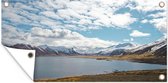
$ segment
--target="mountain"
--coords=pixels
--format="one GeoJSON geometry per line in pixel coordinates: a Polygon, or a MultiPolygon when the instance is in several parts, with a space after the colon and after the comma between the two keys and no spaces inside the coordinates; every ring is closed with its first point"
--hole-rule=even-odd
{"type": "Polygon", "coordinates": [[[38,56],[42,56],[46,55],[55,56],[68,55],[72,55],[79,54],[72,48],[58,47],[49,46],[45,45],[39,46],[33,46],[25,44],[18,44],[11,46],[7,46],[9,47],[21,49],[34,50],[36,50],[36,55],[38,56]]]}
{"type": "Polygon", "coordinates": [[[54,51],[59,54],[65,54],[69,55],[78,54],[75,50],[74,48],[69,48],[62,46],[56,46],[58,47],[53,46],[41,45],[42,46],[37,46],[40,48],[52,51],[54,51]]]}
{"type": "Polygon", "coordinates": [[[103,49],[99,52],[98,51],[97,55],[104,55],[108,56],[119,55],[125,55],[136,54],[138,55],[146,53],[152,53],[156,56],[160,55],[163,56],[164,54],[164,57],[167,53],[167,39],[161,39],[152,43],[147,44],[139,46],[131,43],[125,43],[116,45],[103,49]]]}
{"type": "Polygon", "coordinates": [[[62,46],[49,46],[47,45],[33,46],[25,44],[18,44],[10,46],[7,47],[9,47],[21,49],[36,50],[36,55],[40,56],[41,55],[50,55],[54,56],[69,55],[67,56],[76,55],[93,55],[104,56],[123,55],[132,55],[132,54],[136,55],[140,55],[146,53],[151,53],[156,56],[163,56],[163,57],[167,55],[167,39],[161,39],[157,41],[155,41],[155,42],[143,45],[139,45],[141,46],[131,43],[122,43],[108,47],[104,48],[96,47],[98,48],[84,47],[76,47],[70,48],[62,46]]]}
{"type": "Polygon", "coordinates": [[[75,51],[81,54],[82,55],[91,55],[95,54],[101,50],[105,48],[99,47],[94,48],[88,47],[74,47],[75,51]]]}
{"type": "Polygon", "coordinates": [[[136,48],[130,49],[128,53],[126,54],[141,54],[149,52],[151,53],[155,53],[156,55],[156,52],[161,50],[162,48],[162,51],[167,51],[167,39],[161,39],[163,40],[159,40],[152,43],[143,45],[136,48]]]}
{"type": "Polygon", "coordinates": [[[132,43],[122,43],[120,44],[114,45],[107,48],[103,49],[96,54],[99,55],[104,55],[108,56],[117,55],[122,55],[126,53],[128,49],[134,48],[138,46],[132,43]]]}
{"type": "Polygon", "coordinates": [[[124,43],[120,44],[113,46],[116,48],[128,48],[136,46],[135,45],[131,43],[124,43]]]}
{"type": "Polygon", "coordinates": [[[33,46],[26,44],[16,44],[12,46],[7,46],[10,47],[20,49],[34,50],[36,50],[36,55],[58,55],[58,53],[57,53],[51,49],[45,49],[38,47],[33,46]]]}

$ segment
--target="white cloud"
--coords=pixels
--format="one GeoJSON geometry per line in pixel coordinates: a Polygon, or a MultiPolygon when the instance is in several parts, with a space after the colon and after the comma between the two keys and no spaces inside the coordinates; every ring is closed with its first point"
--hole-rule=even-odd
{"type": "Polygon", "coordinates": [[[148,21],[149,20],[145,19],[140,22],[142,23],[147,23],[148,21]]]}
{"type": "Polygon", "coordinates": [[[143,37],[150,36],[150,34],[148,33],[144,33],[137,30],[133,30],[131,34],[130,35],[130,36],[135,37],[143,37]]]}
{"type": "Polygon", "coordinates": [[[131,39],[123,39],[124,42],[130,42],[134,41],[134,38],[129,38],[131,39]]]}
{"type": "Polygon", "coordinates": [[[17,2],[16,4],[9,5],[9,7],[7,8],[3,7],[2,18],[5,19],[9,19],[13,24],[14,25],[22,24],[26,24],[34,26],[46,27],[47,26],[49,28],[62,28],[76,30],[83,30],[98,29],[102,27],[123,28],[128,28],[129,25],[135,21],[136,21],[136,19],[132,17],[130,13],[119,14],[115,14],[113,13],[128,2],[128,0],[112,1],[114,0],[82,0],[78,1],[62,0],[64,1],[56,0],[46,0],[44,1],[32,1],[31,4],[26,4],[17,2]],[[67,27],[69,26],[74,26],[72,27],[67,27]]]}
{"type": "MultiPolygon", "coordinates": [[[[10,5],[6,8],[2,6],[2,18],[7,20],[3,20],[4,25],[3,23],[2,27],[6,28],[7,27],[11,27],[16,28],[17,25],[22,24],[32,25],[34,28],[32,28],[30,33],[26,33],[22,31],[19,31],[15,29],[10,29],[15,33],[17,33],[15,35],[8,33],[4,33],[5,38],[4,39],[5,43],[18,43],[16,42],[25,43],[31,43],[34,45],[48,44],[48,43],[52,45],[63,45],[68,46],[66,45],[72,46],[76,45],[83,46],[90,46],[94,47],[99,46],[99,47],[112,45],[114,43],[111,41],[106,41],[96,38],[88,38],[76,32],[72,32],[71,30],[75,31],[80,30],[100,29],[108,27],[113,28],[128,28],[128,26],[136,21],[137,21],[137,19],[132,17],[133,16],[129,13],[116,14],[115,11],[118,10],[123,7],[127,7],[126,4],[131,2],[135,2],[137,6],[136,7],[129,5],[131,9],[135,9],[141,11],[145,13],[149,11],[160,10],[166,11],[166,7],[162,8],[158,7],[158,0],[155,1],[151,0],[118,0],[120,1],[112,0],[71,0],[73,1],[67,0],[48,0],[40,1],[36,0],[31,2],[31,4],[18,3],[10,5]],[[15,42],[10,40],[15,37],[18,37],[15,42]],[[14,26],[5,25],[9,23],[14,26]],[[43,28],[52,28],[50,29],[41,29],[43,28]],[[44,41],[47,39],[49,41],[44,41]]],[[[164,13],[155,13],[157,14],[152,14],[148,16],[154,18],[150,20],[143,18],[145,19],[141,22],[144,23],[148,22],[152,24],[158,29],[161,31],[166,32],[166,18],[165,20],[166,14],[164,13]],[[164,18],[159,18],[162,17],[164,18]]],[[[130,35],[130,36],[135,37],[150,36],[150,34],[149,33],[145,33],[134,30],[130,35]]],[[[129,41],[133,41],[133,39],[129,39],[129,41]]]]}
{"type": "Polygon", "coordinates": [[[157,18],[159,19],[154,19],[149,22],[155,24],[153,25],[157,27],[155,28],[157,28],[161,31],[165,33],[167,33],[167,27],[166,22],[166,18],[157,18]]]}
{"type": "Polygon", "coordinates": [[[166,19],[166,12],[159,12],[154,14],[150,14],[146,17],[150,17],[151,19],[145,19],[140,22],[142,23],[149,23],[153,24],[156,28],[164,34],[167,33],[166,19]],[[151,18],[151,17],[152,17],[153,18],[151,18]]]}
{"type": "Polygon", "coordinates": [[[111,21],[112,23],[113,24],[120,27],[124,27],[127,26],[132,23],[136,21],[136,19],[131,17],[131,14],[127,13],[123,14],[118,14],[114,15],[111,19],[113,20],[111,21]]]}
{"type": "Polygon", "coordinates": [[[41,12],[39,13],[47,17],[53,18],[57,18],[61,19],[55,12],[51,11],[43,11],[45,12],[41,12]]]}
{"type": "MultiPolygon", "coordinates": [[[[130,7],[131,9],[135,9],[144,12],[144,13],[149,11],[160,10],[166,11],[166,6],[162,8],[161,9],[158,5],[160,1],[156,0],[155,1],[149,0],[121,0],[117,1],[113,0],[72,0],[74,1],[66,0],[61,1],[59,0],[50,0],[40,1],[36,0],[38,1],[32,1],[31,4],[26,4],[17,2],[16,4],[9,5],[8,9],[2,6],[3,13],[2,11],[2,17],[3,19],[7,19],[11,21],[13,25],[24,24],[28,24],[28,25],[44,27],[53,28],[62,28],[74,30],[82,30],[99,29],[102,27],[121,28],[128,28],[129,25],[136,21],[136,19],[132,17],[130,13],[118,14],[115,13],[116,10],[118,10],[123,7],[130,7]],[[131,2],[135,2],[136,6],[131,5],[131,2]],[[83,25],[88,25],[86,26],[83,25]]],[[[160,30],[167,28],[166,27],[159,25],[162,24],[166,24],[164,23],[153,22],[155,21],[149,23],[152,23],[160,30]]],[[[155,18],[166,15],[163,13],[158,13],[150,15],[151,16],[155,18]]],[[[145,18],[142,22],[143,23],[147,23],[146,19],[145,18]]]]}
{"type": "Polygon", "coordinates": [[[12,26],[8,25],[4,25],[2,28],[2,36],[3,40],[2,38],[2,43],[6,45],[11,45],[15,44],[20,43],[28,44],[25,37],[27,36],[27,33],[23,32],[19,30],[17,30],[12,26]]]}
{"type": "Polygon", "coordinates": [[[3,37],[2,43],[4,44],[11,45],[17,44],[19,43],[28,44],[36,46],[41,45],[61,46],[72,47],[87,47],[91,48],[102,47],[107,47],[116,44],[116,42],[112,41],[108,41],[102,40],[98,38],[91,38],[85,37],[82,35],[76,32],[73,32],[69,30],[65,29],[44,29],[36,27],[32,28],[33,29],[29,32],[25,32],[18,30],[12,26],[6,25],[6,27],[2,29],[3,31],[2,37],[3,37]]]}
{"type": "Polygon", "coordinates": [[[130,38],[130,41],[134,41],[134,38],[130,38]]]}
{"type": "Polygon", "coordinates": [[[167,19],[166,21],[167,16],[166,18],[166,12],[160,12],[155,14],[151,14],[148,16],[154,18],[148,21],[152,24],[154,24],[155,27],[159,30],[164,33],[167,33],[167,27],[166,23],[167,19]]]}
{"type": "MultiPolygon", "coordinates": [[[[157,10],[166,10],[167,6],[166,8],[166,4],[165,7],[161,8],[159,5],[159,2],[162,2],[159,0],[129,0],[136,3],[136,6],[130,6],[131,9],[134,9],[145,12],[157,10]]],[[[166,0],[161,0],[165,3],[166,3],[166,0]]]]}
{"type": "Polygon", "coordinates": [[[151,12],[155,11],[155,13],[150,14],[145,17],[150,17],[150,19],[145,19],[140,22],[143,23],[150,23],[152,24],[159,30],[164,34],[167,32],[166,19],[167,3],[166,5],[167,1],[166,0],[162,0],[165,4],[165,6],[164,7],[160,7],[159,4],[161,1],[159,0],[131,0],[131,2],[135,2],[136,5],[135,6],[131,5],[127,5],[127,7],[131,7],[129,8],[137,10],[145,14],[147,14],[147,12],[151,12]]]}
{"type": "Polygon", "coordinates": [[[161,18],[166,16],[166,12],[157,12],[159,13],[150,14],[149,17],[157,18],[161,18]]]}

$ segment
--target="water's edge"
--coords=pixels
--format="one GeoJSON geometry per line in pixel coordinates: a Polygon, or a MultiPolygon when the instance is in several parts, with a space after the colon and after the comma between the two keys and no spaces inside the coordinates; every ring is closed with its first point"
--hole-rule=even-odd
{"type": "Polygon", "coordinates": [[[71,77],[75,76],[90,75],[104,74],[116,72],[128,71],[137,70],[147,70],[162,69],[166,69],[166,65],[150,64],[134,62],[132,62],[125,60],[121,61],[115,60],[105,61],[107,60],[98,60],[91,58],[79,58],[71,57],[61,56],[55,57],[56,56],[52,57],[36,57],[37,61],[36,63],[35,74],[35,80],[40,79],[45,79],[60,78],[71,77]],[[55,75],[55,77],[53,73],[57,74],[55,75]],[[79,68],[80,69],[75,69],[75,68],[79,68]],[[123,67],[124,65],[126,67],[123,67]],[[92,64],[94,65],[89,65],[92,64]],[[71,65],[73,66],[68,66],[71,65]],[[80,68],[83,67],[85,68],[80,68]],[[122,67],[120,67],[121,65],[122,67]],[[114,67],[111,67],[112,66],[114,67]],[[130,67],[127,67],[128,66],[130,67]],[[95,68],[92,68],[93,67],[95,68]],[[85,71],[86,70],[88,71],[85,71]],[[91,72],[92,71],[94,72],[91,72]],[[80,73],[81,72],[83,73],[80,73]]]}

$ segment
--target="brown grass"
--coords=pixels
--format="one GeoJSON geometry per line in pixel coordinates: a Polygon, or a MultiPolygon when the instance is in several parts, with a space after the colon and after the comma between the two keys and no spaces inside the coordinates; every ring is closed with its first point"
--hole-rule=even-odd
{"type": "Polygon", "coordinates": [[[38,82],[109,82],[107,81],[111,82],[110,81],[116,82],[125,81],[129,82],[131,81],[133,82],[144,81],[142,82],[147,81],[145,82],[153,81],[155,82],[166,81],[166,79],[164,80],[159,80],[159,75],[161,74],[165,74],[163,75],[167,76],[166,72],[166,68],[165,70],[161,69],[159,70],[142,70],[132,71],[120,72],[116,72],[107,74],[91,75],[86,75],[73,77],[69,77],[54,79],[49,79],[37,80],[34,81],[38,82]]]}
{"type": "Polygon", "coordinates": [[[137,62],[145,63],[158,64],[162,64],[166,65],[167,61],[166,63],[166,57],[156,57],[154,56],[150,53],[146,53],[144,54],[139,55],[135,55],[131,54],[133,55],[129,55],[117,56],[119,55],[115,56],[71,56],[69,57],[82,58],[89,58],[99,60],[108,60],[106,61],[115,60],[125,60],[137,62]]]}

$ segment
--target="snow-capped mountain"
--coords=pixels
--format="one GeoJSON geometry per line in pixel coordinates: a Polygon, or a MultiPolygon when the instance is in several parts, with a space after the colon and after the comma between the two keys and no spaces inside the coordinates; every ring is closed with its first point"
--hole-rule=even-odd
{"type": "Polygon", "coordinates": [[[18,44],[11,46],[7,46],[10,47],[21,49],[36,50],[36,54],[37,56],[46,55],[60,56],[63,55],[97,55],[101,56],[101,55],[105,56],[120,55],[137,54],[142,54],[147,52],[151,52],[155,55],[165,55],[167,50],[167,39],[161,39],[157,41],[155,41],[155,42],[143,45],[139,45],[141,46],[131,43],[122,43],[105,48],[101,48],[97,47],[98,48],[82,47],[73,47],[73,48],[61,46],[51,46],[45,45],[37,46],[33,46],[25,44],[18,44]]]}
{"type": "Polygon", "coordinates": [[[116,45],[113,47],[118,48],[131,48],[137,46],[135,44],[131,43],[123,43],[116,45]]]}
{"type": "Polygon", "coordinates": [[[109,47],[104,48],[102,47],[90,48],[92,47],[76,47],[74,48],[78,53],[83,54],[91,54],[89,55],[94,54],[99,54],[104,55],[102,54],[109,55],[108,53],[110,53],[117,50],[125,49],[129,49],[136,46],[135,44],[131,43],[119,43],[121,44],[117,44],[109,47]]]}
{"type": "Polygon", "coordinates": [[[85,55],[83,54],[87,55],[86,54],[90,55],[91,54],[95,54],[101,50],[105,48],[97,47],[98,48],[85,47],[74,47],[75,51],[79,53],[85,55]]]}
{"type": "Polygon", "coordinates": [[[76,51],[72,48],[60,47],[49,46],[45,45],[39,46],[33,46],[25,44],[17,44],[12,46],[7,46],[9,47],[21,49],[34,50],[36,50],[36,54],[37,56],[50,55],[54,55],[52,56],[58,55],[56,56],[61,55],[74,55],[79,53],[75,52],[76,51]]]}
{"type": "Polygon", "coordinates": [[[155,52],[157,50],[161,49],[161,48],[166,46],[167,48],[167,39],[160,39],[162,40],[155,41],[155,42],[143,45],[136,48],[130,49],[129,52],[131,53],[138,54],[142,54],[146,52],[155,52]]]}
{"type": "Polygon", "coordinates": [[[127,53],[127,50],[137,47],[137,45],[132,43],[122,43],[120,44],[114,45],[104,49],[101,50],[96,54],[100,55],[104,55],[108,56],[113,55],[121,55],[125,53],[126,51],[127,53]]]}
{"type": "Polygon", "coordinates": [[[62,46],[56,46],[58,47],[53,46],[41,45],[43,46],[38,46],[39,48],[46,49],[50,49],[56,52],[56,53],[60,53],[71,54],[77,54],[77,53],[74,48],[69,48],[62,46]]]}
{"type": "Polygon", "coordinates": [[[142,54],[148,52],[150,52],[156,54],[163,52],[165,52],[167,48],[167,39],[161,39],[157,41],[155,41],[155,42],[143,45],[137,45],[129,43],[125,43],[116,45],[106,48],[102,50],[98,53],[96,54],[99,55],[107,55],[105,56],[119,55],[134,54],[142,54]],[[161,50],[162,48],[162,52],[161,50]]]}

